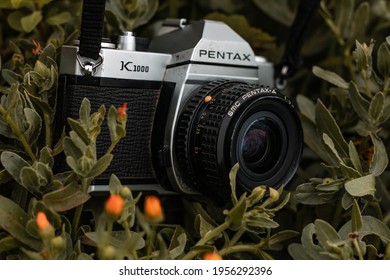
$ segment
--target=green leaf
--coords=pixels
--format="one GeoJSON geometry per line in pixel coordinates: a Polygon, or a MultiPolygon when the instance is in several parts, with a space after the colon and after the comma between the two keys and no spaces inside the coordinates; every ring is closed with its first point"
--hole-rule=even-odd
{"type": "Polygon", "coordinates": [[[79,137],[83,140],[86,145],[90,144],[91,141],[88,135],[88,133],[82,125],[80,121],[77,121],[73,119],[69,118],[68,117],[68,122],[72,130],[76,132],[79,137]]]}
{"type": "Polygon", "coordinates": [[[37,2],[40,6],[41,7],[42,7],[53,1],[54,0],[36,0],[37,2]]]}
{"type": "Polygon", "coordinates": [[[251,215],[244,218],[244,225],[243,225],[247,230],[252,232],[255,233],[260,233],[266,228],[270,228],[268,229],[280,227],[279,226],[279,224],[270,218],[268,214],[259,212],[251,214],[251,215]]]}
{"type": "Polygon", "coordinates": [[[172,259],[175,259],[182,255],[185,249],[185,248],[187,241],[187,236],[183,229],[179,227],[175,230],[175,233],[173,237],[172,238],[171,243],[168,249],[169,249],[169,252],[172,259]]]}
{"type": "Polygon", "coordinates": [[[49,165],[41,162],[35,162],[33,166],[36,170],[41,179],[41,186],[46,185],[53,180],[53,172],[49,165]]]}
{"type": "Polygon", "coordinates": [[[11,236],[6,236],[8,237],[1,238],[0,241],[0,254],[4,252],[13,250],[14,249],[19,248],[23,246],[23,243],[19,241],[15,238],[11,236]]]}
{"type": "Polygon", "coordinates": [[[373,124],[376,124],[378,120],[380,120],[381,119],[384,112],[384,105],[385,97],[383,93],[382,92],[378,92],[373,98],[371,101],[369,109],[369,114],[372,120],[373,124]]]}
{"type": "Polygon", "coordinates": [[[363,224],[362,218],[359,206],[356,199],[353,199],[353,204],[351,218],[351,223],[352,225],[351,232],[359,231],[361,228],[363,224]]]}
{"type": "Polygon", "coordinates": [[[372,133],[371,132],[370,136],[374,146],[374,152],[371,165],[370,166],[370,172],[377,176],[381,175],[385,170],[388,165],[388,157],[385,145],[384,144],[380,137],[372,133]]]}
{"type": "Polygon", "coordinates": [[[327,255],[322,254],[323,249],[319,246],[315,244],[314,245],[314,240],[313,238],[316,234],[315,226],[312,222],[303,229],[301,238],[301,242],[307,254],[313,259],[317,260],[321,260],[328,259],[327,255]]]}
{"type": "Polygon", "coordinates": [[[4,151],[1,155],[1,162],[4,167],[7,171],[14,179],[17,182],[21,185],[22,185],[20,174],[21,171],[23,167],[30,167],[29,163],[22,158],[20,156],[13,152],[8,151],[4,151]]]}
{"type": "Polygon", "coordinates": [[[343,136],[340,129],[335,120],[329,111],[322,102],[318,100],[316,108],[316,122],[320,135],[327,134],[331,138],[334,143],[335,148],[339,154],[341,158],[348,157],[348,149],[349,151],[348,145],[343,136]]]}
{"type": "Polygon", "coordinates": [[[56,15],[50,17],[45,20],[45,24],[46,23],[50,25],[60,25],[68,22],[72,20],[73,20],[73,18],[71,14],[69,12],[65,11],[65,12],[60,13],[56,15]]]}
{"type": "Polygon", "coordinates": [[[52,168],[54,164],[54,158],[53,158],[51,149],[47,146],[46,146],[42,148],[40,152],[39,162],[44,163],[42,164],[46,164],[51,168],[52,168]]]}
{"type": "Polygon", "coordinates": [[[74,208],[88,201],[91,196],[87,193],[83,192],[78,185],[74,182],[73,182],[58,190],[45,194],[42,199],[44,203],[55,211],[60,212],[66,211],[74,208]]]}
{"type": "Polygon", "coordinates": [[[291,257],[295,260],[313,260],[313,258],[306,252],[304,247],[300,244],[294,243],[292,244],[290,244],[288,248],[288,251],[291,257]]]}
{"type": "MultiPolygon", "coordinates": [[[[42,62],[39,60],[35,63],[34,67],[34,71],[40,75],[41,77],[40,81],[41,80],[43,80],[49,77],[50,75],[50,71],[48,67],[42,62]]],[[[40,85],[42,86],[45,84],[43,83],[40,85]]]]}
{"type": "Polygon", "coordinates": [[[22,11],[18,10],[13,12],[12,12],[8,15],[7,20],[8,24],[12,27],[11,28],[17,31],[22,32],[24,31],[22,25],[21,20],[25,15],[22,11]]]}
{"type": "Polygon", "coordinates": [[[23,77],[20,75],[16,73],[11,70],[7,69],[3,69],[1,72],[3,79],[10,85],[23,81],[23,77]]]}
{"type": "Polygon", "coordinates": [[[4,0],[0,2],[0,8],[10,9],[13,8],[11,1],[12,0],[4,0]]]}
{"type": "Polygon", "coordinates": [[[351,24],[351,28],[349,36],[352,40],[359,37],[360,35],[364,33],[369,22],[370,12],[370,5],[366,0],[365,2],[361,3],[357,9],[356,10],[353,18],[351,24]]]}
{"type": "Polygon", "coordinates": [[[343,163],[340,163],[340,169],[344,176],[348,179],[353,179],[358,178],[362,176],[362,174],[360,173],[355,169],[343,163]]]}
{"type": "Polygon", "coordinates": [[[82,156],[79,160],[78,158],[77,164],[78,172],[80,172],[81,176],[84,177],[91,177],[87,175],[93,171],[93,166],[95,162],[91,157],[86,156],[82,156]]]}
{"type": "Polygon", "coordinates": [[[325,221],[320,219],[316,219],[314,223],[315,231],[316,233],[316,237],[323,248],[328,249],[330,249],[329,243],[337,243],[341,241],[340,237],[337,232],[330,224],[325,221]]]}
{"type": "Polygon", "coordinates": [[[17,9],[18,9],[24,6],[28,6],[31,5],[31,1],[27,0],[10,0],[12,7],[12,8],[17,9]]]}
{"type": "Polygon", "coordinates": [[[109,182],[109,189],[111,194],[119,194],[120,191],[123,187],[120,180],[119,179],[115,174],[111,174],[109,182]]]}
{"type": "Polygon", "coordinates": [[[311,183],[306,183],[299,185],[296,190],[295,197],[297,201],[303,204],[310,205],[319,205],[323,204],[328,203],[334,199],[334,193],[336,193],[332,190],[331,192],[327,193],[322,193],[317,190],[315,184],[311,183]]]}
{"type": "Polygon", "coordinates": [[[363,170],[361,164],[360,158],[355,146],[353,142],[351,140],[349,143],[349,155],[354,168],[361,174],[363,174],[363,170]]]}
{"type": "Polygon", "coordinates": [[[40,116],[35,110],[28,108],[24,108],[24,113],[26,117],[27,128],[25,132],[24,131],[24,135],[26,139],[30,145],[35,144],[41,132],[42,126],[42,120],[40,116]]]}
{"type": "Polygon", "coordinates": [[[358,115],[360,119],[367,123],[371,123],[370,122],[368,115],[370,104],[367,100],[362,97],[358,89],[358,88],[354,82],[350,82],[349,87],[350,100],[353,107],[355,111],[358,115]]]}
{"type": "Polygon", "coordinates": [[[239,202],[238,201],[236,193],[236,179],[237,173],[239,170],[239,163],[237,162],[231,169],[229,173],[230,184],[231,188],[231,198],[234,206],[235,205],[239,202]]]}
{"type": "Polygon", "coordinates": [[[42,247],[40,240],[34,238],[27,234],[25,230],[25,226],[29,219],[28,215],[24,212],[22,208],[16,204],[11,200],[5,197],[0,195],[0,228],[6,231],[10,234],[15,238],[24,244],[27,248],[31,248],[37,251],[40,251],[42,247]]]}
{"type": "Polygon", "coordinates": [[[314,75],[324,80],[325,80],[334,85],[341,88],[346,89],[348,88],[348,84],[344,79],[334,72],[328,71],[321,68],[317,66],[313,66],[313,68],[312,70],[314,75]]]}
{"type": "Polygon", "coordinates": [[[0,135],[4,136],[12,139],[17,138],[17,137],[12,130],[8,123],[1,118],[0,119],[0,135]]]}
{"type": "Polygon", "coordinates": [[[350,25],[353,19],[355,2],[354,0],[344,0],[342,1],[336,1],[335,4],[335,22],[341,34],[340,35],[344,38],[348,38],[349,36],[348,32],[349,32],[350,25]]]}
{"type": "Polygon", "coordinates": [[[119,5],[117,2],[107,1],[106,6],[106,14],[111,14],[110,20],[114,18],[120,30],[133,30],[137,27],[147,23],[153,17],[156,12],[158,8],[159,1],[155,0],[149,0],[147,1],[142,1],[122,2],[121,1],[119,5]]]}
{"type": "Polygon", "coordinates": [[[109,166],[110,165],[113,158],[113,155],[111,154],[106,154],[97,161],[94,165],[91,170],[87,175],[87,177],[91,177],[92,178],[96,177],[104,172],[109,166]]]}
{"type": "Polygon", "coordinates": [[[86,98],[84,98],[80,106],[79,111],[80,125],[84,127],[89,127],[90,125],[91,106],[90,101],[86,98]]]}
{"type": "MultiPolygon", "coordinates": [[[[362,222],[363,226],[361,228],[359,232],[359,239],[361,240],[366,236],[371,235],[375,235],[381,238],[381,239],[385,244],[389,244],[390,242],[390,228],[384,223],[380,220],[372,216],[367,216],[363,215],[362,218],[362,222]]],[[[342,226],[338,233],[342,239],[348,239],[351,231],[352,225],[352,221],[348,221],[347,223],[342,226]]]]}
{"type": "Polygon", "coordinates": [[[342,179],[333,180],[333,179],[328,178],[323,180],[323,183],[317,185],[315,188],[320,191],[331,192],[336,192],[340,190],[340,189],[344,187],[344,183],[345,179],[344,178],[342,179]]]}
{"type": "MultiPolygon", "coordinates": [[[[198,214],[195,219],[195,228],[199,233],[199,235],[201,238],[205,236],[208,232],[212,231],[215,227],[209,223],[199,214],[198,214]]],[[[222,236],[220,235],[213,240],[220,238],[222,236]]]]}
{"type": "Polygon", "coordinates": [[[66,158],[66,162],[69,167],[78,175],[83,176],[85,175],[82,171],[74,157],[67,156],[66,158]]]}
{"type": "Polygon", "coordinates": [[[345,188],[346,190],[351,196],[356,197],[362,197],[367,195],[374,196],[375,192],[375,177],[373,174],[369,174],[369,175],[351,180],[345,183],[345,188]]]}
{"type": "Polygon", "coordinates": [[[297,97],[297,101],[298,107],[300,112],[312,122],[315,123],[315,107],[316,107],[314,102],[305,96],[301,94],[300,93],[297,97]]]}
{"type": "MultiPolygon", "coordinates": [[[[83,151],[80,150],[79,145],[78,147],[70,137],[65,137],[63,141],[63,147],[65,155],[74,159],[74,160],[79,158],[83,155],[83,151]]],[[[80,140],[83,144],[86,150],[86,146],[82,140],[80,140]]]]}
{"type": "Polygon", "coordinates": [[[335,147],[333,140],[325,133],[322,135],[323,139],[323,140],[326,145],[330,150],[330,151],[338,162],[340,163],[344,163],[343,159],[340,157],[335,147]]]}
{"type": "Polygon", "coordinates": [[[56,55],[56,49],[54,45],[50,43],[45,47],[39,57],[39,61],[48,67],[53,65],[56,66],[56,61],[55,63],[56,55]]]}
{"type": "Polygon", "coordinates": [[[39,192],[39,188],[41,185],[41,181],[40,177],[34,168],[30,167],[23,167],[20,171],[21,185],[26,188],[29,192],[35,193],[39,192]]]}
{"type": "Polygon", "coordinates": [[[390,51],[386,43],[382,43],[379,48],[377,55],[377,66],[379,73],[383,76],[383,80],[385,81],[390,78],[390,51]]]}
{"type": "Polygon", "coordinates": [[[40,11],[35,11],[30,14],[30,15],[22,17],[21,20],[21,24],[23,31],[27,32],[28,33],[34,30],[39,23],[41,22],[42,18],[42,12],[40,11]]]}
{"type": "Polygon", "coordinates": [[[347,192],[346,191],[343,195],[342,199],[341,203],[342,201],[342,206],[344,210],[346,210],[350,208],[353,204],[353,202],[354,198],[347,192]]]}

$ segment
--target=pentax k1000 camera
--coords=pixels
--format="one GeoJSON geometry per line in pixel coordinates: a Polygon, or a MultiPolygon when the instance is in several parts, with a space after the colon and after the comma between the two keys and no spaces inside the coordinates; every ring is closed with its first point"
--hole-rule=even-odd
{"type": "MultiPolygon", "coordinates": [[[[302,129],[298,115],[288,98],[274,88],[274,66],[262,57],[256,57],[249,44],[224,23],[204,20],[186,24],[184,20],[177,20],[175,29],[151,40],[147,47],[130,32],[124,32],[116,42],[103,42],[97,60],[90,64],[79,54],[79,45],[63,46],[61,53],[59,90],[61,119],[64,124],[67,117],[78,118],[78,110],[84,97],[90,100],[92,109],[97,110],[101,104],[120,106],[126,101],[128,105],[128,115],[126,136],[114,150],[114,158],[108,170],[97,178],[93,184],[92,191],[107,191],[108,178],[113,172],[121,179],[122,183],[136,190],[182,193],[192,195],[201,194],[222,202],[230,198],[229,170],[238,162],[237,187],[243,191],[249,192],[255,187],[261,185],[276,187],[287,184],[296,171],[300,161],[303,142],[302,129]]],[[[98,154],[103,155],[110,143],[108,129],[101,131],[98,154]]]]}

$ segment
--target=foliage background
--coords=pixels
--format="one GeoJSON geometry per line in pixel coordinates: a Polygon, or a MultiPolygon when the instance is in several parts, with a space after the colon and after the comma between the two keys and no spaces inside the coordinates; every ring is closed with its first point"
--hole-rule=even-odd
{"type": "MultiPolygon", "coordinates": [[[[81,109],[88,117],[73,122],[73,135],[67,136],[62,144],[53,143],[51,135],[55,110],[55,89],[58,76],[57,68],[59,48],[77,38],[81,12],[81,0],[5,0],[0,3],[1,109],[0,132],[1,136],[0,217],[0,258],[103,258],[107,257],[184,258],[199,257],[202,252],[215,251],[227,258],[284,258],[307,259],[331,258],[338,259],[378,259],[389,258],[390,228],[390,172],[388,168],[390,100],[389,94],[390,78],[390,2],[383,0],[322,0],[320,10],[313,18],[302,51],[302,64],[283,92],[291,98],[300,112],[305,134],[305,147],[299,171],[287,190],[279,190],[283,200],[278,206],[253,200],[253,196],[233,199],[232,207],[228,212],[199,204],[185,204],[195,219],[195,226],[176,227],[172,225],[162,228],[145,219],[135,207],[143,197],[127,197],[126,215],[114,223],[123,227],[124,231],[112,231],[112,221],[95,209],[95,225],[76,218],[89,198],[85,189],[97,173],[92,174],[90,170],[104,170],[113,158],[108,150],[105,159],[96,159],[94,145],[106,108],[90,113],[87,100],[81,109]],[[68,245],[57,248],[50,245],[37,232],[34,217],[39,210],[45,211],[56,230],[56,236],[68,245]],[[63,150],[68,155],[74,155],[72,174],[53,174],[52,167],[55,156],[63,150]],[[72,148],[81,136],[86,144],[82,154],[74,154],[72,148]],[[112,254],[111,249],[116,250],[130,240],[132,245],[123,252],[112,254]],[[189,232],[195,229],[199,238],[191,239],[189,232]],[[14,217],[22,217],[23,221],[15,224],[14,217]],[[89,167],[78,162],[81,156],[89,167]],[[256,243],[254,252],[247,248],[256,243]],[[233,252],[226,250],[228,246],[236,248],[233,252]],[[262,221],[251,227],[253,220],[262,221]],[[68,197],[58,204],[58,198],[68,197]],[[246,231],[237,230],[242,224],[246,231]]],[[[257,54],[277,63],[282,56],[298,3],[293,0],[199,0],[195,1],[181,0],[107,0],[105,34],[108,38],[122,30],[134,30],[141,36],[153,36],[163,18],[213,19],[225,21],[250,43],[257,54]]],[[[123,125],[117,121],[114,108],[109,108],[107,118],[111,119],[112,132],[123,125]]],[[[110,185],[113,193],[119,193],[122,186],[114,176],[110,185]]],[[[114,135],[112,139],[114,147],[123,135],[114,135]]]]}

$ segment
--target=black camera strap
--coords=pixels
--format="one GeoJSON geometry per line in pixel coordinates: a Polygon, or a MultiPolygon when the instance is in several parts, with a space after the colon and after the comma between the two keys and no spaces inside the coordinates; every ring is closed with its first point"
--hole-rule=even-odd
{"type": "Polygon", "coordinates": [[[314,14],[319,6],[320,0],[301,0],[299,5],[298,10],[291,28],[285,51],[281,61],[276,67],[275,72],[275,80],[278,86],[283,86],[287,78],[291,77],[295,73],[301,62],[300,59],[300,52],[305,36],[308,27],[311,19],[314,14]]]}
{"type": "Polygon", "coordinates": [[[82,20],[81,25],[80,40],[78,56],[78,60],[82,68],[86,71],[85,74],[91,75],[94,71],[98,65],[102,64],[102,58],[99,53],[101,48],[101,43],[103,35],[104,20],[105,12],[105,4],[106,0],[83,0],[82,20]]]}

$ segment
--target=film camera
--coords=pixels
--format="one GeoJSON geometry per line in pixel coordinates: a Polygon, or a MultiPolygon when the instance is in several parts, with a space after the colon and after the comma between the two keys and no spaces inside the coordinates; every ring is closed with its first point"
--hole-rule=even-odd
{"type": "MultiPolygon", "coordinates": [[[[61,53],[59,94],[63,124],[67,117],[78,118],[78,109],[84,96],[91,101],[92,109],[97,110],[101,104],[112,104],[118,107],[127,101],[128,108],[127,135],[114,150],[114,160],[107,171],[94,181],[90,191],[108,191],[107,183],[111,173],[115,173],[122,182],[134,190],[183,193],[190,195],[202,194],[220,201],[228,200],[230,196],[229,171],[238,162],[240,167],[237,177],[238,188],[247,192],[259,185],[278,187],[289,182],[296,170],[300,161],[303,141],[302,130],[299,118],[289,99],[273,87],[274,66],[262,57],[256,57],[250,45],[224,23],[204,20],[186,24],[184,20],[177,20],[175,30],[153,38],[145,51],[145,45],[130,32],[123,33],[116,42],[102,42],[99,59],[93,63],[85,63],[78,53],[78,46],[64,46],[61,53]]],[[[108,129],[102,131],[97,151],[103,155],[110,143],[108,129]]]]}

